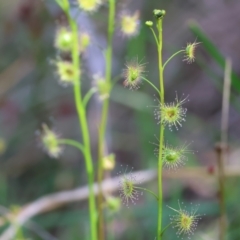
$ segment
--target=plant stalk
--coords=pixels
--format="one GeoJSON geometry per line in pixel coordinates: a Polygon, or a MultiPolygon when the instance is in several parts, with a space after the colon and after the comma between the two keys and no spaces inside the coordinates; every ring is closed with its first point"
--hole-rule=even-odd
{"type": "MultiPolygon", "coordinates": [[[[164,126],[161,122],[160,125],[160,129],[159,146],[158,167],[158,223],[157,236],[157,240],[161,240],[162,238],[162,214],[163,216],[162,209],[163,196],[162,189],[162,156],[164,140],[164,126]]],[[[159,74],[160,94],[160,101],[163,106],[164,103],[164,86],[163,73],[162,52],[163,39],[162,38],[162,18],[159,18],[157,22],[158,34],[158,62],[159,74]]]]}
{"type": "Polygon", "coordinates": [[[87,121],[87,116],[86,111],[82,97],[81,90],[81,85],[80,78],[81,78],[79,69],[80,67],[79,46],[78,33],[78,27],[76,22],[72,18],[70,14],[70,6],[68,0],[64,0],[62,4],[64,10],[68,18],[69,24],[71,28],[73,36],[73,44],[71,54],[74,67],[75,71],[74,72],[74,98],[77,112],[79,121],[80,128],[82,132],[84,150],[83,152],[86,165],[87,174],[88,178],[89,198],[90,225],[90,238],[93,240],[97,240],[97,218],[95,202],[94,189],[94,174],[92,158],[91,154],[90,139],[88,126],[87,121]]]}
{"type": "Polygon", "coordinates": [[[74,140],[70,139],[59,139],[58,142],[60,144],[68,145],[76,148],[80,150],[83,154],[84,156],[84,146],[80,143],[74,140]]]}
{"type": "Polygon", "coordinates": [[[150,81],[148,79],[144,77],[141,78],[145,81],[155,89],[159,95],[160,96],[161,95],[159,89],[157,89],[157,87],[150,81]]]}
{"type": "MultiPolygon", "coordinates": [[[[99,240],[104,240],[105,238],[104,218],[103,205],[103,193],[101,184],[104,176],[103,162],[103,158],[105,153],[104,145],[105,139],[106,126],[107,124],[109,105],[109,98],[108,98],[103,101],[103,102],[100,125],[99,128],[98,151],[98,174],[97,179],[99,188],[99,192],[97,201],[98,215],[98,234],[99,240]]],[[[112,64],[112,42],[113,38],[114,28],[115,20],[114,22],[115,14],[115,0],[109,0],[109,4],[108,27],[108,40],[106,54],[106,68],[105,81],[111,86],[112,64]]]]}
{"type": "Polygon", "coordinates": [[[226,59],[226,64],[225,69],[223,89],[222,111],[221,122],[221,142],[215,147],[217,154],[218,171],[219,193],[220,218],[219,225],[219,238],[220,240],[224,240],[226,236],[227,228],[227,220],[225,194],[225,163],[227,159],[228,134],[229,110],[230,100],[231,78],[231,61],[230,59],[226,59]]]}
{"type": "Polygon", "coordinates": [[[225,188],[224,184],[225,180],[224,161],[224,157],[226,150],[226,145],[224,145],[221,143],[220,143],[216,145],[215,148],[217,155],[218,176],[219,192],[219,207],[220,211],[219,228],[219,240],[223,240],[225,239],[226,227],[226,217],[225,198],[225,188]]]}
{"type": "Polygon", "coordinates": [[[158,197],[155,193],[150,190],[146,188],[138,187],[134,187],[137,189],[143,190],[153,195],[156,199],[158,202],[158,197]]]}
{"type": "Polygon", "coordinates": [[[167,64],[177,55],[183,52],[185,52],[185,50],[179,50],[179,51],[175,53],[170,57],[168,59],[164,64],[163,66],[163,70],[164,70],[167,64]]]}

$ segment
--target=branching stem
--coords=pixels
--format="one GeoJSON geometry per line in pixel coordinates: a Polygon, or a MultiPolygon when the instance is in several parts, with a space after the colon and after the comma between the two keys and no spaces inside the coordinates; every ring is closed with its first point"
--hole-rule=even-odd
{"type": "Polygon", "coordinates": [[[91,88],[86,94],[83,99],[83,104],[86,109],[86,107],[89,101],[93,95],[96,91],[94,88],[91,88]]]}
{"type": "Polygon", "coordinates": [[[171,226],[171,223],[169,224],[162,230],[161,235],[162,237],[165,231],[166,231],[169,226],[171,226]]]}
{"type": "Polygon", "coordinates": [[[152,86],[158,93],[160,95],[161,95],[160,90],[159,92],[159,88],[158,90],[157,88],[151,81],[144,77],[142,77],[142,79],[152,86]]]}
{"type": "Polygon", "coordinates": [[[150,28],[152,32],[157,46],[159,45],[159,43],[157,37],[153,28],[151,26],[150,28]]]}
{"type": "Polygon", "coordinates": [[[60,144],[69,145],[74,147],[80,150],[83,154],[84,156],[84,146],[80,143],[74,140],[70,139],[59,139],[58,142],[60,144]]]}
{"type": "Polygon", "coordinates": [[[148,192],[153,195],[156,199],[158,202],[158,197],[155,193],[150,190],[146,188],[138,187],[134,187],[134,188],[146,191],[147,192],[148,192]]]}
{"type": "Polygon", "coordinates": [[[168,59],[164,64],[163,67],[163,72],[165,68],[168,63],[177,55],[183,52],[185,52],[185,50],[179,50],[179,51],[175,53],[170,57],[168,59]]]}

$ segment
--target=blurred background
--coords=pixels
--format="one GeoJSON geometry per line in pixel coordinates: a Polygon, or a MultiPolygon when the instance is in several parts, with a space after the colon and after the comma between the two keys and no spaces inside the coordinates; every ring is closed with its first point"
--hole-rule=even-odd
{"type": "MultiPolygon", "coordinates": [[[[186,167],[206,167],[209,174],[201,176],[196,173],[196,177],[174,179],[164,177],[164,226],[169,222],[169,216],[172,212],[166,205],[178,208],[178,200],[183,201],[189,209],[191,203],[200,205],[198,214],[205,215],[192,239],[218,239],[218,221],[219,217],[218,196],[218,181],[211,174],[215,172],[217,162],[215,144],[220,141],[222,94],[225,58],[229,57],[232,61],[232,83],[229,120],[229,154],[226,166],[231,166],[240,172],[239,158],[240,154],[240,94],[240,2],[232,0],[204,0],[200,1],[188,0],[152,1],[140,0],[117,0],[116,32],[114,38],[113,65],[113,77],[121,74],[126,62],[136,57],[146,63],[147,77],[157,85],[158,80],[156,47],[150,30],[144,26],[144,21],[153,20],[152,10],[156,8],[165,9],[167,13],[164,22],[164,60],[180,49],[184,48],[188,42],[201,42],[196,51],[196,61],[192,64],[187,64],[180,55],[170,62],[165,71],[166,102],[174,101],[177,90],[178,96],[189,95],[190,100],[187,104],[187,121],[179,131],[166,131],[167,142],[173,146],[186,142],[194,141],[190,148],[196,153],[189,156],[186,167]],[[122,37],[118,27],[120,13],[126,9],[132,14],[139,9],[141,22],[139,34],[132,38],[122,37]]],[[[57,54],[54,45],[54,38],[57,26],[64,22],[62,13],[53,0],[0,0],[0,215],[0,234],[9,225],[3,215],[8,211],[16,213],[26,204],[48,194],[80,187],[86,185],[86,177],[84,161],[77,150],[67,147],[59,159],[51,159],[42,149],[37,136],[42,123],[46,123],[64,138],[81,139],[73,98],[72,87],[61,87],[52,60],[56,59],[57,54]]],[[[153,115],[153,109],[149,107],[155,105],[153,89],[143,82],[138,91],[131,91],[123,87],[123,77],[114,87],[111,97],[109,120],[106,137],[109,152],[116,154],[116,168],[110,175],[115,176],[122,166],[128,165],[137,170],[156,169],[157,159],[154,154],[154,150],[159,126],[153,115]]],[[[88,240],[89,227],[87,201],[72,203],[32,218],[31,225],[22,228],[22,234],[27,239],[88,240]]],[[[133,239],[144,240],[155,239],[157,223],[157,204],[153,198],[144,193],[137,204],[128,208],[121,206],[121,211],[113,213],[106,211],[109,236],[113,235],[116,240],[128,240],[133,239]]],[[[82,83],[84,93],[93,85],[93,74],[104,74],[105,68],[102,51],[106,46],[106,32],[108,7],[106,2],[96,13],[89,15],[78,11],[76,2],[73,2],[73,14],[77,15],[80,30],[90,32],[92,44],[82,57],[84,64],[82,83]]],[[[228,221],[228,239],[240,240],[240,210],[239,206],[240,190],[240,178],[236,175],[228,174],[225,180],[225,192],[228,221]]],[[[91,101],[88,107],[89,122],[94,160],[97,155],[97,129],[101,108],[101,103],[96,95],[91,101]]],[[[175,232],[168,228],[164,240],[177,239],[175,232]]],[[[157,182],[154,180],[143,185],[157,192],[157,182]]],[[[186,176],[195,174],[186,172],[186,176]]],[[[178,172],[171,172],[173,177],[178,172]]]]}

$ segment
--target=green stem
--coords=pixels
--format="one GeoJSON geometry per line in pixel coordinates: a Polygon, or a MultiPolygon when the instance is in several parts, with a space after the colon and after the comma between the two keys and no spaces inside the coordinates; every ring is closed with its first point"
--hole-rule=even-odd
{"type": "Polygon", "coordinates": [[[64,3],[60,0],[55,0],[58,4],[60,7],[61,8],[64,10],[65,10],[64,7],[64,3]]]}
{"type": "Polygon", "coordinates": [[[70,139],[59,139],[58,142],[60,144],[69,145],[74,147],[80,150],[83,154],[84,156],[85,149],[84,151],[84,146],[80,143],[74,140],[70,139]]]}
{"type": "MultiPolygon", "coordinates": [[[[161,122],[160,128],[159,147],[158,166],[158,200],[159,198],[158,205],[158,223],[157,236],[157,240],[161,240],[162,238],[161,234],[162,230],[162,214],[163,216],[162,207],[163,198],[162,189],[162,157],[164,138],[164,126],[161,122]]],[[[157,23],[159,38],[158,43],[159,41],[158,48],[158,62],[159,74],[160,94],[160,101],[163,106],[164,102],[164,86],[163,75],[162,56],[162,47],[163,43],[162,34],[162,18],[160,18],[157,23]]]]}
{"type": "Polygon", "coordinates": [[[161,235],[162,237],[164,233],[171,224],[172,223],[169,224],[162,230],[161,235]]]}
{"type": "Polygon", "coordinates": [[[156,89],[158,88],[149,80],[144,77],[142,77],[142,79],[149,83],[158,93],[161,97],[161,94],[159,90],[160,89],[156,89]]]}
{"type": "MultiPolygon", "coordinates": [[[[99,188],[98,201],[98,217],[99,215],[98,222],[98,234],[99,240],[103,240],[105,239],[104,234],[105,236],[104,225],[104,220],[103,207],[102,209],[103,203],[103,193],[101,183],[103,179],[103,172],[104,172],[103,168],[104,146],[104,141],[106,129],[108,113],[109,105],[109,98],[108,98],[103,101],[101,120],[99,128],[98,151],[98,174],[97,179],[99,188]]],[[[114,22],[115,16],[115,0],[109,0],[109,4],[108,27],[108,41],[106,53],[106,74],[105,78],[108,84],[111,86],[112,64],[112,45],[115,20],[114,22]]]]}
{"type": "Polygon", "coordinates": [[[165,67],[170,61],[172,59],[177,55],[183,52],[185,52],[185,50],[179,50],[179,51],[175,53],[170,57],[169,56],[168,60],[164,63],[163,68],[164,71],[165,67]]]}
{"type": "Polygon", "coordinates": [[[91,88],[86,94],[83,99],[83,104],[86,109],[86,107],[89,101],[93,95],[96,91],[94,88],[91,88]]]}
{"type": "MultiPolygon", "coordinates": [[[[84,107],[81,94],[81,90],[80,83],[76,82],[74,86],[74,95],[77,112],[79,118],[79,122],[82,133],[85,150],[84,152],[86,163],[87,173],[88,177],[89,195],[89,207],[90,215],[91,235],[91,239],[93,240],[97,240],[97,232],[96,225],[97,227],[96,219],[97,221],[96,214],[95,200],[93,184],[94,184],[94,175],[90,144],[89,131],[87,121],[86,111],[84,107]]],[[[78,63],[74,66],[77,67],[79,61],[76,62],[78,63]]],[[[81,80],[78,78],[76,78],[77,81],[81,80]]],[[[76,52],[78,53],[77,49],[76,52]]]]}
{"type": "Polygon", "coordinates": [[[89,131],[87,121],[87,117],[81,94],[80,71],[79,72],[80,64],[79,51],[78,28],[77,24],[70,15],[70,8],[68,0],[64,0],[62,4],[64,10],[68,18],[69,23],[73,34],[73,44],[71,54],[74,67],[75,71],[74,72],[74,96],[77,113],[78,115],[80,128],[82,132],[84,151],[84,156],[86,164],[87,175],[88,177],[89,199],[90,224],[90,236],[92,240],[97,240],[97,218],[95,202],[94,189],[94,175],[93,164],[92,160],[90,142],[89,131]]]}
{"type": "Polygon", "coordinates": [[[148,189],[140,187],[134,187],[134,188],[143,190],[150,193],[155,197],[157,201],[159,200],[157,195],[155,193],[148,189]]]}
{"type": "Polygon", "coordinates": [[[157,46],[159,45],[159,43],[157,37],[153,28],[151,26],[150,28],[152,32],[157,46]]]}

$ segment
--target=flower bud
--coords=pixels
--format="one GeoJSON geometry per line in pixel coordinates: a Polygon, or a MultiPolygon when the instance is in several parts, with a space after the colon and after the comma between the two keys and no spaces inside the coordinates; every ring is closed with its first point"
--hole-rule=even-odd
{"type": "Polygon", "coordinates": [[[72,32],[68,30],[68,29],[64,27],[60,27],[57,31],[56,37],[55,40],[55,47],[61,51],[66,52],[70,52],[72,48],[73,44],[73,37],[72,32]]]}
{"type": "Polygon", "coordinates": [[[164,17],[166,13],[166,11],[164,10],[154,9],[153,12],[154,16],[158,19],[160,19],[164,17]]]}
{"type": "Polygon", "coordinates": [[[103,169],[109,171],[114,169],[115,165],[115,156],[114,154],[110,154],[110,155],[104,157],[103,160],[103,169]]]}
{"type": "Polygon", "coordinates": [[[147,21],[146,20],[145,25],[151,27],[153,26],[153,22],[151,21],[147,21]]]}

